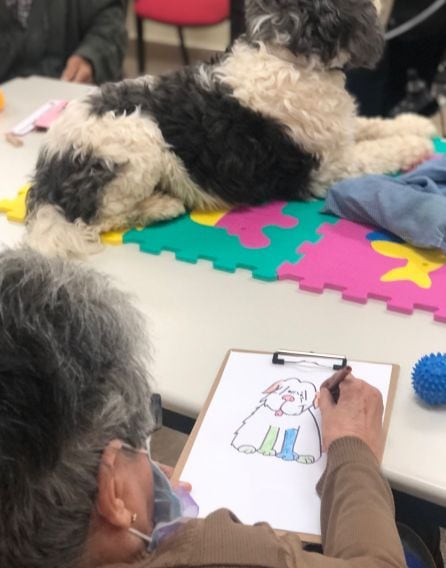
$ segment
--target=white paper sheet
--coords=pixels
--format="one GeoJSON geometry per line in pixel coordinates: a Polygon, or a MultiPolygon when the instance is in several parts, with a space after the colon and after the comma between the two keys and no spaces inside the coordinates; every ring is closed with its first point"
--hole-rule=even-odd
{"type": "MultiPolygon", "coordinates": [[[[276,529],[320,535],[320,502],[315,487],[325,468],[327,456],[321,455],[320,436],[320,413],[313,405],[314,395],[322,382],[332,374],[333,370],[326,367],[306,364],[280,366],[271,364],[271,355],[231,352],[219,385],[208,409],[182,474],[181,478],[192,483],[192,495],[200,507],[200,518],[221,507],[230,508],[246,525],[264,520],[276,529]]],[[[378,388],[387,402],[393,366],[349,361],[354,374],[378,388]]]]}

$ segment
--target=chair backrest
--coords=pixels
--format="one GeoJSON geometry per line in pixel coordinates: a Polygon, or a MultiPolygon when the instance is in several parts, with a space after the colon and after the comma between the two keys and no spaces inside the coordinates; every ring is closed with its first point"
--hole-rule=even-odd
{"type": "Polygon", "coordinates": [[[135,0],[135,12],[139,17],[178,26],[204,26],[217,24],[223,21],[229,17],[230,7],[230,0],[135,0]]]}

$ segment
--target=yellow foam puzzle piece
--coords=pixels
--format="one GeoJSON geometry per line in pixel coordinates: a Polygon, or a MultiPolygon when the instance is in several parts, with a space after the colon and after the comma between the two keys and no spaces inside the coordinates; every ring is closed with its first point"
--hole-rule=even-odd
{"type": "Polygon", "coordinates": [[[381,281],[385,282],[410,281],[422,288],[426,289],[431,288],[432,284],[430,274],[446,265],[446,254],[440,250],[420,249],[407,244],[403,244],[386,241],[373,241],[372,246],[375,251],[387,257],[407,260],[406,266],[396,268],[388,272],[381,277],[381,281]]]}
{"type": "Polygon", "coordinates": [[[217,211],[207,212],[197,210],[193,210],[190,215],[191,220],[196,223],[202,225],[211,226],[215,226],[220,220],[223,217],[227,214],[229,210],[221,210],[217,211]]]}
{"type": "Polygon", "coordinates": [[[125,232],[127,231],[124,230],[120,231],[112,231],[106,232],[101,234],[101,241],[105,244],[116,246],[124,244],[123,243],[123,239],[125,232]]]}
{"type": "MultiPolygon", "coordinates": [[[[4,199],[0,200],[0,212],[6,213],[7,219],[10,221],[15,222],[24,223],[26,216],[26,196],[31,184],[25,184],[18,192],[17,196],[13,199],[4,199]]],[[[101,241],[105,244],[118,246],[123,244],[123,237],[127,230],[122,230],[120,231],[112,231],[101,234],[101,241]]]]}
{"type": "MultiPolygon", "coordinates": [[[[131,228],[127,228],[125,229],[105,232],[101,234],[101,241],[105,244],[113,245],[115,246],[123,244],[123,240],[124,236],[131,228]]],[[[144,230],[145,226],[136,226],[134,230],[140,231],[144,230]]]]}
{"type": "Polygon", "coordinates": [[[30,187],[30,184],[26,184],[20,189],[16,198],[12,199],[4,199],[0,200],[0,212],[6,213],[7,219],[10,221],[22,223],[25,221],[26,213],[26,196],[28,191],[30,187]]]}

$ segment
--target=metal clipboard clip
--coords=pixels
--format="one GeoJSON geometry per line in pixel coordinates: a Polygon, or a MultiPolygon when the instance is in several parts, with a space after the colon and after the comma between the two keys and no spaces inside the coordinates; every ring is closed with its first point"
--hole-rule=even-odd
{"type": "Polygon", "coordinates": [[[272,363],[277,365],[294,364],[308,364],[319,365],[337,370],[344,368],[347,364],[347,357],[343,355],[326,354],[313,352],[280,350],[274,353],[272,359],[272,363]],[[321,359],[324,363],[323,365],[316,360],[321,359]]]}

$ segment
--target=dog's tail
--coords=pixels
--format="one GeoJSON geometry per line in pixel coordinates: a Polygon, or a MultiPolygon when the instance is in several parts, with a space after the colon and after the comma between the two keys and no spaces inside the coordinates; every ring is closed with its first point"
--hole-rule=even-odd
{"type": "Polygon", "coordinates": [[[27,220],[27,231],[26,242],[32,248],[48,256],[60,256],[68,258],[81,258],[101,251],[103,247],[101,243],[99,231],[96,227],[88,225],[79,219],[72,223],[64,215],[61,208],[50,204],[43,204],[36,207],[27,220]]]}

